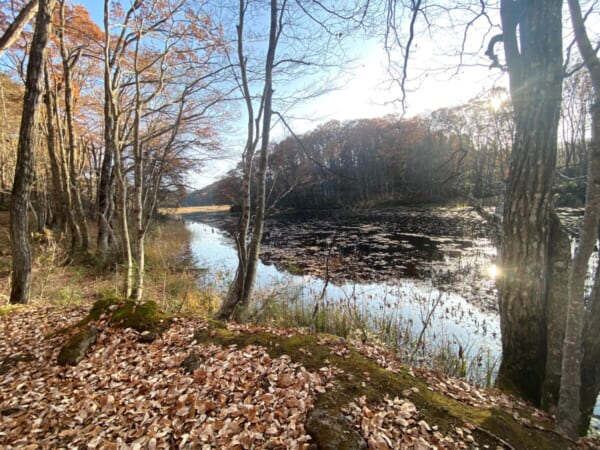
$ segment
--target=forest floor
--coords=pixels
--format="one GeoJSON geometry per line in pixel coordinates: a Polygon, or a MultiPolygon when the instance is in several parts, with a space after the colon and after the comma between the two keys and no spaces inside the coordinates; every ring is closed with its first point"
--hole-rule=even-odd
{"type": "Polygon", "coordinates": [[[583,440],[575,444],[552,432],[552,420],[547,415],[494,390],[477,389],[460,380],[400,364],[394,357],[375,345],[297,330],[222,323],[176,316],[170,320],[171,326],[157,339],[146,343],[141,332],[116,326],[105,313],[90,322],[98,331],[97,341],[78,366],[59,365],[56,358],[68,338],[79,330],[90,306],[65,306],[32,305],[5,309],[0,318],[0,442],[1,448],[140,448],[262,449],[271,448],[369,449],[440,448],[542,449],[597,448],[598,442],[583,440]]]}
{"type": "Polygon", "coordinates": [[[151,449],[162,448],[239,449],[296,448],[333,449],[474,448],[535,449],[600,448],[600,443],[589,440],[569,441],[552,432],[552,418],[498,391],[474,388],[462,380],[401,364],[396,358],[377,345],[294,329],[282,329],[246,324],[224,324],[207,319],[217,300],[212,294],[194,291],[194,273],[186,269],[186,236],[181,222],[161,222],[151,234],[147,296],[168,312],[159,319],[171,325],[151,342],[134,325],[120,326],[111,319],[112,307],[99,315],[87,317],[94,304],[118,292],[119,270],[99,269],[89,257],[62,265],[63,256],[56,243],[36,240],[31,304],[14,308],[8,305],[10,258],[6,223],[0,214],[0,448],[30,449],[63,448],[151,449]],[[96,341],[79,365],[60,365],[57,358],[66,342],[74,335],[92,325],[97,332],[96,341]]]}

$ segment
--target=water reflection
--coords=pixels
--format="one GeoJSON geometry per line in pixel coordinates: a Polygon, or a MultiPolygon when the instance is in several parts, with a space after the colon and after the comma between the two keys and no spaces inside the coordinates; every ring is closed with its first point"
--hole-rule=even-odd
{"type": "MultiPolygon", "coordinates": [[[[281,292],[294,293],[285,297],[309,305],[324,292],[324,301],[329,304],[358,311],[374,324],[383,319],[390,323],[397,323],[410,327],[413,336],[419,334],[423,328],[424,319],[435,303],[435,308],[431,317],[431,326],[426,332],[425,338],[430,346],[450,344],[455,351],[464,351],[466,356],[487,355],[490,360],[499,360],[501,353],[500,328],[498,314],[489,308],[482,309],[466,301],[460,292],[468,283],[455,292],[446,289],[442,292],[432,285],[431,281],[403,279],[395,282],[373,282],[369,283],[345,282],[338,285],[330,284],[315,276],[307,275],[293,275],[272,263],[266,264],[260,262],[257,273],[256,290],[273,290],[274,285],[281,292]]],[[[204,273],[202,283],[212,286],[224,293],[232,279],[237,266],[237,254],[232,240],[226,233],[215,227],[197,221],[190,221],[186,223],[192,235],[192,252],[200,267],[208,269],[204,273]]],[[[501,275],[501,268],[492,263],[485,267],[485,276],[494,281],[501,275]]],[[[600,401],[595,408],[594,414],[600,417],[600,401]]],[[[600,423],[595,418],[591,426],[600,429],[600,423]]],[[[488,248],[485,253],[489,257],[494,255],[488,248]]],[[[593,263],[597,264],[597,256],[593,263]]]]}
{"type": "MultiPolygon", "coordinates": [[[[269,289],[273,286],[284,286],[298,293],[300,301],[310,304],[325,291],[324,302],[354,309],[374,322],[384,317],[391,323],[409,324],[414,335],[419,334],[423,327],[423,322],[431,307],[435,302],[435,309],[431,314],[431,326],[426,333],[428,342],[432,344],[452,343],[469,354],[490,354],[494,359],[500,355],[499,322],[496,313],[482,310],[467,302],[457,293],[439,291],[430,281],[403,279],[396,282],[365,283],[345,282],[335,285],[310,275],[293,275],[271,264],[259,262],[256,285],[257,290],[269,289]]],[[[225,291],[234,274],[237,263],[237,256],[231,239],[222,231],[206,224],[190,221],[187,225],[192,234],[192,251],[200,266],[207,269],[202,282],[215,286],[221,291],[225,291]]]]}

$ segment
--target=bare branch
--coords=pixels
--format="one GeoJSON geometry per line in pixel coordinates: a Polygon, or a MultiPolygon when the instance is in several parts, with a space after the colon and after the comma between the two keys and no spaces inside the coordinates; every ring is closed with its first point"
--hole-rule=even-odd
{"type": "Polygon", "coordinates": [[[25,26],[34,16],[37,12],[38,8],[38,0],[30,0],[19,13],[0,38],[0,56],[14,43],[25,26]]]}

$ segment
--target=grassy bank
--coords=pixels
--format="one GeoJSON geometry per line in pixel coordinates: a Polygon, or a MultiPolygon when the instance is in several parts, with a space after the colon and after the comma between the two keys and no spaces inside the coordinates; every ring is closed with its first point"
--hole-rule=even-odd
{"type": "MultiPolygon", "coordinates": [[[[217,299],[215,294],[209,290],[200,290],[197,285],[198,271],[194,266],[193,259],[190,249],[190,234],[182,221],[161,217],[153,225],[146,240],[146,266],[144,300],[155,300],[164,310],[172,312],[199,315],[206,315],[213,311],[216,306],[217,299]]],[[[57,240],[49,233],[43,236],[34,234],[32,242],[33,263],[30,302],[34,304],[46,304],[62,306],[87,305],[108,293],[117,295],[121,293],[124,268],[117,263],[109,264],[105,267],[100,267],[93,255],[93,251],[84,256],[77,257],[68,263],[64,243],[57,240]]],[[[10,293],[11,260],[8,227],[8,215],[3,212],[0,216],[0,305],[7,305],[10,293]]]]}
{"type": "Polygon", "coordinates": [[[211,205],[207,206],[196,206],[173,208],[162,208],[158,210],[162,214],[171,215],[192,214],[196,213],[219,212],[225,212],[230,210],[230,205],[211,205]]]}

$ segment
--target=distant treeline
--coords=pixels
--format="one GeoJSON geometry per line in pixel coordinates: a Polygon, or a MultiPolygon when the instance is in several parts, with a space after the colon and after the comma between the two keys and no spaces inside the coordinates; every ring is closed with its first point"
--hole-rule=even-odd
{"type": "MultiPolygon", "coordinates": [[[[274,145],[271,152],[268,179],[269,205],[285,208],[326,208],[388,204],[408,204],[464,200],[471,197],[496,201],[502,193],[508,170],[513,129],[511,106],[505,91],[497,88],[461,106],[436,110],[430,114],[408,119],[391,116],[381,118],[356,120],[345,122],[331,121],[301,136],[292,135],[274,145]]],[[[188,204],[237,203],[241,186],[239,168],[229,172],[226,177],[208,188],[194,193],[186,199],[188,204]]],[[[576,139],[562,141],[561,163],[571,179],[585,170],[585,142],[576,139]]],[[[578,202],[583,192],[583,185],[557,176],[557,182],[568,203],[578,202]]]]}

